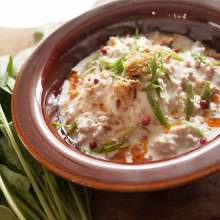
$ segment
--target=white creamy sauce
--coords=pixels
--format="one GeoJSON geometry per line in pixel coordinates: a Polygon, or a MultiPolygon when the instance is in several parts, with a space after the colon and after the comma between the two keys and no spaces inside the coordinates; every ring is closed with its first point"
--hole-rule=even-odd
{"type": "Polygon", "coordinates": [[[144,36],[111,37],[105,46],[83,60],[72,69],[76,72],[62,85],[61,93],[57,98],[51,97],[50,104],[59,105],[58,115],[60,126],[65,130],[73,145],[86,153],[96,157],[118,161],[134,162],[164,159],[179,155],[206,144],[220,133],[218,126],[209,126],[206,121],[213,117],[220,117],[220,105],[217,99],[220,95],[220,61],[206,55],[206,48],[199,42],[195,42],[183,36],[173,34],[168,35],[157,32],[144,36]],[[193,90],[193,96],[190,100],[193,104],[193,109],[188,120],[186,117],[189,83],[193,90]],[[207,84],[210,93],[208,98],[204,96],[205,88],[207,84]],[[151,97],[155,105],[152,105],[151,97]],[[165,119],[161,119],[161,113],[165,119]]]}

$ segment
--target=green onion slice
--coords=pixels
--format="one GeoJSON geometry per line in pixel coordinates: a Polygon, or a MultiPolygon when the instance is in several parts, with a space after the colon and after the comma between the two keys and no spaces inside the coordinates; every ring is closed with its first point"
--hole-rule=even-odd
{"type": "Polygon", "coordinates": [[[207,64],[206,57],[202,54],[197,53],[193,52],[191,52],[191,55],[194,59],[195,60],[200,62],[204,64],[207,64]]]}
{"type": "Polygon", "coordinates": [[[107,153],[115,151],[121,148],[125,148],[129,146],[127,145],[125,140],[120,139],[116,141],[115,141],[105,144],[104,144],[100,147],[98,147],[95,151],[98,153],[107,153]]]}
{"type": "Polygon", "coordinates": [[[204,91],[202,97],[202,99],[207,101],[208,102],[208,106],[210,109],[210,102],[211,94],[210,83],[207,81],[206,80],[204,87],[204,91]]]}
{"type": "Polygon", "coordinates": [[[187,98],[186,103],[185,112],[186,116],[186,120],[189,121],[191,116],[192,116],[194,108],[194,104],[193,100],[194,98],[194,94],[193,87],[191,83],[188,83],[186,91],[187,98]]]}
{"type": "Polygon", "coordinates": [[[156,117],[160,123],[160,124],[169,129],[170,127],[170,125],[167,119],[167,118],[161,109],[158,102],[151,96],[148,93],[148,100],[156,117]]]}
{"type": "Polygon", "coordinates": [[[187,121],[185,121],[183,122],[187,124],[194,129],[196,136],[200,138],[204,137],[204,133],[198,128],[196,127],[191,123],[187,121]]]}

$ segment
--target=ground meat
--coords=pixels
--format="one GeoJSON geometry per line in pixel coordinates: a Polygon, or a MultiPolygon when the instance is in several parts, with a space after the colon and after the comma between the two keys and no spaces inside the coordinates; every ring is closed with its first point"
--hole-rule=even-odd
{"type": "Polygon", "coordinates": [[[169,132],[169,133],[163,135],[159,137],[156,141],[152,143],[150,147],[159,155],[160,155],[164,158],[177,155],[178,154],[182,151],[193,148],[197,146],[199,146],[199,138],[195,136],[195,130],[189,125],[179,125],[181,126],[176,126],[171,128],[169,132]]]}
{"type": "Polygon", "coordinates": [[[105,113],[101,112],[94,113],[90,112],[86,112],[80,115],[79,115],[76,121],[77,121],[77,128],[78,138],[77,142],[82,142],[86,141],[90,139],[99,139],[101,135],[105,132],[105,127],[108,126],[109,126],[109,119],[105,113]]]}

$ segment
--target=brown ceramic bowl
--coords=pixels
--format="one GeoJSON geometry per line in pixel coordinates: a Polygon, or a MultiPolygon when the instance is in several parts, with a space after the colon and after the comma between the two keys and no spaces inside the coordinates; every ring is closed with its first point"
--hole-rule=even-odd
{"type": "Polygon", "coordinates": [[[194,39],[202,41],[219,50],[220,46],[220,1],[216,0],[203,1],[195,0],[190,1],[164,0],[125,0],[95,9],[69,22],[60,28],[39,47],[24,66],[17,79],[12,103],[13,117],[17,131],[27,150],[39,161],[48,168],[57,174],[76,183],[99,189],[118,191],[147,191],[171,187],[190,182],[220,169],[220,141],[218,137],[208,145],[178,157],[163,161],[141,164],[124,164],[108,162],[87,156],[74,149],[70,148],[59,136],[51,125],[46,105],[48,94],[61,85],[67,75],[75,64],[105,43],[110,35],[132,33],[138,28],[144,33],[157,29],[186,35],[194,39]]]}

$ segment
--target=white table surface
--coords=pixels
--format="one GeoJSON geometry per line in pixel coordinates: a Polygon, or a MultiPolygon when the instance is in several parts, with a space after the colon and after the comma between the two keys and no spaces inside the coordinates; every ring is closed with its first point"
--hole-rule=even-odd
{"type": "Polygon", "coordinates": [[[88,10],[96,5],[102,4],[111,0],[4,0],[6,1],[1,0],[0,21],[0,27],[11,27],[15,28],[20,27],[33,27],[40,26],[45,23],[54,23],[68,20],[75,17],[80,14],[88,10]]]}

